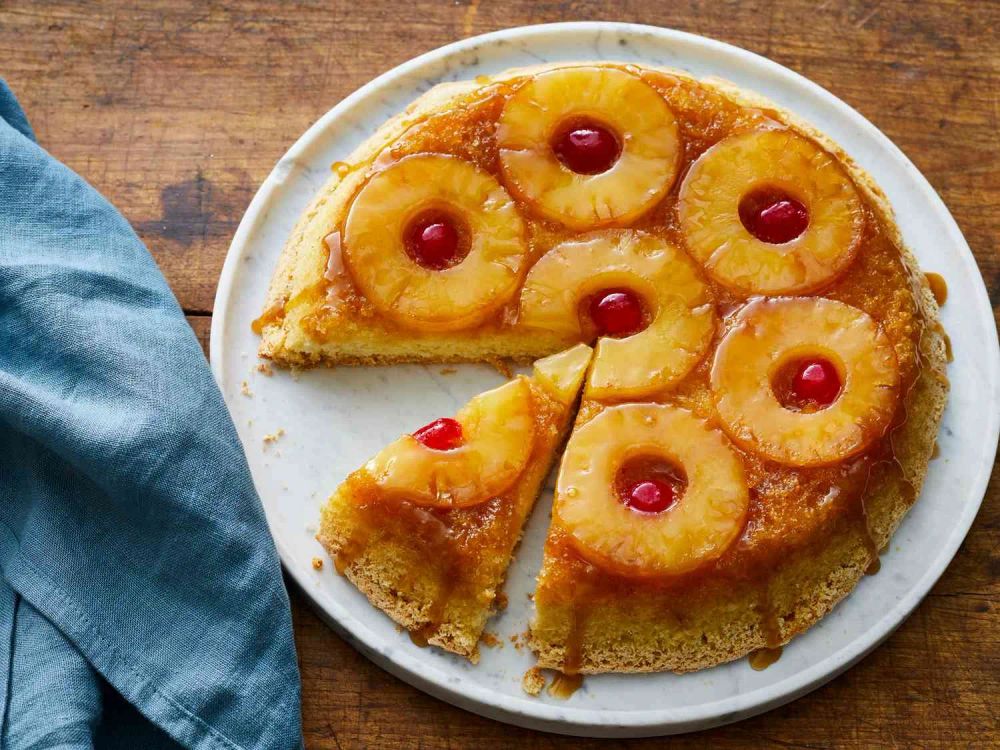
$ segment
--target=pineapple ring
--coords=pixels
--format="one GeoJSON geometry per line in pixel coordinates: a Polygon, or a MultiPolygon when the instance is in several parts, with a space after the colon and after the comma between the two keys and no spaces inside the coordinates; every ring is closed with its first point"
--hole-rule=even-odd
{"type": "Polygon", "coordinates": [[[711,147],[692,165],[680,188],[678,211],[688,250],[720,284],[748,293],[785,294],[810,292],[832,281],[849,266],[858,251],[864,219],[862,205],[852,181],[831,155],[806,139],[788,131],[773,130],[732,136],[711,147]],[[774,245],[760,240],[748,231],[738,214],[741,200],[758,189],[783,191],[804,205],[809,210],[809,224],[803,233],[789,242],[774,245]]]}
{"type": "Polygon", "coordinates": [[[457,449],[441,451],[426,447],[411,435],[404,436],[385,448],[365,465],[365,469],[380,489],[387,495],[429,506],[445,508],[467,507],[489,500],[509,488],[523,472],[533,449],[535,427],[533,399],[527,378],[520,377],[474,398],[456,414],[466,440],[457,449]]]}
{"type": "Polygon", "coordinates": [[[777,462],[794,466],[811,466],[835,463],[858,453],[886,432],[895,412],[899,390],[899,373],[893,346],[874,320],[862,311],[838,301],[821,298],[758,299],[744,307],[736,317],[735,324],[718,346],[711,372],[711,385],[720,417],[727,432],[738,443],[777,462]],[[827,407],[811,413],[784,408],[771,388],[776,376],[787,364],[808,357],[822,357],[835,365],[843,385],[837,398],[827,407]]]}
{"type": "Polygon", "coordinates": [[[626,575],[679,575],[720,557],[743,530],[749,505],[749,493],[742,463],[723,433],[684,409],[660,404],[627,404],[609,407],[574,432],[566,448],[557,483],[553,517],[589,561],[626,575]],[[629,459],[645,455],[661,455],[682,469],[688,481],[685,491],[676,503],[660,513],[648,514],[629,509],[614,490],[614,475],[629,459]]]}
{"type": "Polygon", "coordinates": [[[508,187],[543,216],[578,230],[631,222],[655,204],[669,191],[676,177],[680,149],[679,130],[674,115],[662,97],[641,79],[620,69],[601,67],[570,67],[545,72],[528,80],[506,103],[496,130],[501,163],[508,187]],[[574,119],[590,119],[614,132],[621,148],[617,161],[606,171],[596,174],[577,174],[562,164],[551,146],[559,129],[574,119]]]}
{"type": "Polygon", "coordinates": [[[521,291],[519,323],[524,326],[548,330],[579,340],[584,334],[580,312],[581,301],[604,288],[629,287],[638,293],[651,310],[652,319],[644,330],[623,338],[602,337],[598,341],[585,395],[595,399],[641,398],[669,387],[686,375],[704,356],[715,329],[715,314],[706,285],[699,279],[694,265],[684,254],[662,239],[632,230],[613,230],[562,243],[546,253],[530,270],[521,291]]]}
{"type": "Polygon", "coordinates": [[[344,256],[355,283],[378,310],[401,325],[419,330],[442,331],[461,329],[481,323],[497,311],[517,291],[526,259],[523,222],[507,192],[493,177],[469,163],[447,155],[416,155],[404,158],[374,175],[356,196],[346,219],[343,244],[344,256]],[[442,270],[424,268],[409,257],[404,245],[404,234],[412,219],[430,209],[457,213],[468,226],[469,251],[461,263],[442,270]]]}

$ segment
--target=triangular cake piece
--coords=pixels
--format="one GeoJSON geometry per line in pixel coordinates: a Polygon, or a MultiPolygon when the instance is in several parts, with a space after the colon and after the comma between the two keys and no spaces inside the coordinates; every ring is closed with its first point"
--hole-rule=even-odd
{"type": "Polygon", "coordinates": [[[380,609],[405,628],[419,645],[431,644],[478,661],[478,640],[494,608],[511,556],[573,418],[577,398],[592,355],[590,347],[581,344],[535,363],[532,376],[520,376],[471,400],[452,418],[439,419],[391,444],[346,479],[325,505],[318,538],[343,574],[380,609]]]}

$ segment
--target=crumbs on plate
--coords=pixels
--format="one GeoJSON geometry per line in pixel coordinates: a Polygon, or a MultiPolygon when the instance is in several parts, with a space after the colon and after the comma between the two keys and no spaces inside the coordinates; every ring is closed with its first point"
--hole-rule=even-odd
{"type": "Polygon", "coordinates": [[[284,428],[279,428],[276,432],[264,435],[262,439],[264,444],[271,444],[275,442],[283,436],[284,436],[285,432],[284,428]]]}
{"type": "Polygon", "coordinates": [[[525,672],[522,681],[522,689],[528,694],[532,696],[536,696],[540,694],[546,683],[545,677],[538,667],[532,667],[525,672]]]}

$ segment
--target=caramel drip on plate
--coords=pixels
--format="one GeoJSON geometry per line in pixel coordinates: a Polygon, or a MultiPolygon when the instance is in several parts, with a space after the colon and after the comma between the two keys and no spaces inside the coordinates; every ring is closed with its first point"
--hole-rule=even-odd
{"type": "Polygon", "coordinates": [[[762,671],[777,661],[782,654],[782,647],[775,648],[765,648],[759,649],[751,653],[748,658],[748,662],[752,669],[756,671],[762,671]]]}
{"type": "Polygon", "coordinates": [[[926,272],[925,276],[931,291],[939,307],[944,305],[948,297],[948,287],[946,281],[940,274],[933,272],[926,272]]]}
{"type": "Polygon", "coordinates": [[[548,693],[554,697],[565,700],[572,696],[582,685],[583,676],[579,674],[575,674],[569,675],[558,671],[548,687],[548,693]]]}
{"type": "Polygon", "coordinates": [[[780,658],[782,651],[782,640],[780,624],[766,584],[758,588],[758,601],[754,607],[760,618],[760,628],[765,640],[765,646],[750,653],[748,657],[748,662],[753,669],[759,671],[765,669],[780,658]]]}
{"type": "Polygon", "coordinates": [[[549,694],[560,699],[567,699],[582,685],[583,677],[579,672],[582,661],[582,648],[588,610],[578,605],[572,610],[570,627],[566,641],[562,670],[556,674],[548,689],[549,694]]]}
{"type": "Polygon", "coordinates": [[[761,585],[758,591],[758,599],[755,609],[760,618],[760,628],[764,637],[766,649],[780,649],[782,640],[780,624],[771,599],[767,585],[761,585]]]}

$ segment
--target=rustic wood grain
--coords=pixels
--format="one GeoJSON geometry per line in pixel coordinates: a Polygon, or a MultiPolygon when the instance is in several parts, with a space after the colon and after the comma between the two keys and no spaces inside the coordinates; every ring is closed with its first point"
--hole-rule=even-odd
{"type": "MultiPolygon", "coordinates": [[[[421,52],[472,34],[523,24],[580,19],[624,20],[674,27],[732,42],[793,68],[830,90],[866,115],[907,153],[945,199],[973,248],[990,291],[995,313],[1000,318],[1000,165],[1000,42],[1000,3],[971,0],[856,2],[715,2],[632,0],[617,3],[510,0],[503,2],[278,2],[41,2],[0,0],[0,69],[27,109],[43,145],[94,184],[124,212],[156,256],[203,344],[207,344],[214,288],[230,238],[256,187],[295,138],[334,103],[379,73],[421,52]]],[[[789,706],[733,726],[670,740],[638,741],[635,746],[693,748],[987,747],[1000,745],[996,703],[1000,697],[1000,472],[995,470],[983,509],[955,561],[916,613],[877,651],[835,681],[789,706]]],[[[592,748],[599,743],[518,730],[477,717],[427,697],[376,668],[324,626],[294,590],[292,596],[303,681],[304,725],[310,748],[592,748]]],[[[633,743],[603,742],[605,748],[633,743]]]]}

